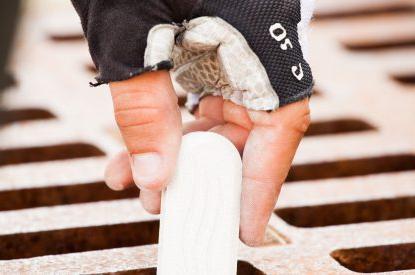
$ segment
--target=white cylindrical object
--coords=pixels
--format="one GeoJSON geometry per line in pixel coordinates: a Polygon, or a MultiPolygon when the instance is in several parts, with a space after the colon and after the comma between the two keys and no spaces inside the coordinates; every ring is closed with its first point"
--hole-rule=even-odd
{"type": "Polygon", "coordinates": [[[237,150],[231,142],[218,134],[207,132],[197,132],[185,135],[183,138],[177,166],[176,175],[163,194],[161,214],[161,221],[159,237],[158,266],[157,275],[236,275],[239,226],[241,185],[242,179],[242,165],[240,156],[237,150]]]}

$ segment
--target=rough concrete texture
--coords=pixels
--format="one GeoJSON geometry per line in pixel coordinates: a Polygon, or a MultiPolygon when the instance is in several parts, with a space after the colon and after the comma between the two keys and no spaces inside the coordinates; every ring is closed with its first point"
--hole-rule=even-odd
{"type": "MultiPolygon", "coordinates": [[[[311,61],[319,93],[311,99],[313,124],[300,146],[291,171],[270,222],[264,246],[255,249],[240,245],[238,274],[346,274],[356,272],[390,272],[415,274],[415,80],[415,2],[410,0],[317,0],[317,16],[312,25],[311,38],[311,61]]],[[[88,83],[93,76],[85,41],[81,38],[78,20],[68,1],[28,1],[12,64],[19,85],[6,91],[3,103],[6,108],[0,112],[0,274],[89,274],[104,273],[127,274],[155,274],[158,227],[158,217],[146,214],[137,200],[138,192],[134,190],[118,193],[110,191],[103,184],[103,170],[107,157],[123,147],[112,116],[112,107],[107,87],[89,88],[88,83]]],[[[183,111],[185,122],[194,118],[183,111]]]]}

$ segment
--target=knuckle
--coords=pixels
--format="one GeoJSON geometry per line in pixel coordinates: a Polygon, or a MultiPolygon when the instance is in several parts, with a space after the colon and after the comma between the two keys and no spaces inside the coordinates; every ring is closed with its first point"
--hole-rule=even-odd
{"type": "Polygon", "coordinates": [[[161,121],[167,116],[166,111],[159,108],[152,108],[148,107],[146,108],[138,108],[123,110],[119,110],[115,111],[115,119],[119,127],[122,128],[141,126],[156,122],[161,121]]]}
{"type": "Polygon", "coordinates": [[[310,110],[308,103],[309,102],[298,102],[297,108],[294,110],[293,108],[293,112],[287,113],[287,117],[284,117],[286,118],[282,120],[282,122],[281,126],[285,128],[286,129],[291,129],[301,135],[304,135],[308,128],[311,123],[311,119],[310,110]]]}
{"type": "Polygon", "coordinates": [[[309,113],[304,115],[299,119],[298,128],[297,126],[299,132],[303,134],[305,134],[309,127],[311,123],[311,117],[309,113]]]}
{"type": "Polygon", "coordinates": [[[115,111],[121,110],[134,109],[148,107],[156,107],[158,102],[157,97],[154,93],[143,91],[144,92],[138,91],[134,91],[130,90],[127,92],[118,94],[113,97],[113,103],[115,111]]]}

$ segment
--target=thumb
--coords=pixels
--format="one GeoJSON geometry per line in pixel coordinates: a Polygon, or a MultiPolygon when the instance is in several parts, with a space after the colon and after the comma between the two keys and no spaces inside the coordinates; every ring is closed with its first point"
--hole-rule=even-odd
{"type": "Polygon", "coordinates": [[[158,71],[143,74],[124,81],[110,83],[110,87],[113,100],[115,118],[129,152],[131,168],[134,181],[141,189],[152,191],[157,191],[162,189],[169,181],[173,173],[180,144],[181,136],[181,118],[176,95],[173,88],[169,73],[166,71],[158,71]]]}

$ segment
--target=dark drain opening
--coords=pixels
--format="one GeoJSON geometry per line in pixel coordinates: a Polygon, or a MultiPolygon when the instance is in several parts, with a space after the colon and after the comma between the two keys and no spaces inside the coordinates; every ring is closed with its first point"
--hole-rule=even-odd
{"type": "Polygon", "coordinates": [[[15,210],[28,208],[71,204],[91,202],[104,201],[123,199],[138,197],[139,196],[139,192],[138,188],[132,188],[122,191],[114,191],[109,189],[104,182],[91,182],[91,183],[67,185],[61,186],[52,186],[35,188],[31,188],[14,190],[0,191],[0,211],[15,210]]]}
{"type": "MultiPolygon", "coordinates": [[[[404,85],[415,85],[415,73],[413,74],[407,74],[397,75],[393,76],[393,79],[398,82],[404,85]]],[[[414,40],[414,44],[415,46],[415,42],[414,40]]]]}
{"type": "Polygon", "coordinates": [[[407,38],[403,38],[390,40],[378,41],[364,41],[366,40],[351,42],[344,42],[344,46],[349,50],[356,51],[375,51],[382,50],[395,49],[400,48],[415,47],[415,37],[409,37],[407,38]]]}
{"type": "Polygon", "coordinates": [[[87,63],[85,66],[86,70],[91,73],[96,74],[98,73],[98,71],[95,65],[96,64],[91,63],[87,63]]]}
{"type": "Polygon", "coordinates": [[[157,275],[157,269],[155,268],[146,268],[144,269],[139,269],[120,271],[107,273],[103,273],[89,274],[88,275],[127,275],[157,275]]]}
{"type": "Polygon", "coordinates": [[[187,99],[187,96],[185,95],[181,95],[179,96],[178,97],[178,104],[180,107],[184,107],[186,103],[187,99]]]}
{"type": "Polygon", "coordinates": [[[291,169],[286,180],[287,182],[313,180],[359,176],[382,173],[397,172],[415,170],[415,155],[404,154],[402,155],[395,155],[376,157],[342,160],[331,162],[312,163],[310,164],[294,165],[291,169]]]}
{"type": "Polygon", "coordinates": [[[349,224],[368,222],[374,222],[392,220],[411,218],[415,218],[415,197],[401,197],[397,198],[373,200],[321,205],[297,207],[283,208],[275,210],[276,214],[289,224],[298,227],[303,227],[307,228],[349,224]]]}
{"type": "Polygon", "coordinates": [[[319,89],[315,88],[314,87],[312,94],[313,98],[315,96],[320,97],[318,96],[322,96],[322,93],[319,89]]]}
{"type": "Polygon", "coordinates": [[[52,34],[48,37],[54,42],[75,42],[84,40],[84,35],[81,33],[68,33],[64,34],[52,34]]]}
{"type": "Polygon", "coordinates": [[[380,5],[373,4],[372,6],[362,7],[358,7],[354,9],[346,10],[330,11],[324,12],[326,11],[317,11],[314,17],[317,20],[345,19],[347,19],[362,17],[375,16],[389,14],[411,14],[415,12],[415,7],[409,4],[395,3],[393,1],[388,4],[380,5]]]}
{"type": "Polygon", "coordinates": [[[46,110],[34,108],[26,108],[24,109],[4,110],[0,110],[0,126],[12,123],[26,121],[41,120],[48,119],[52,119],[56,117],[53,114],[46,110]]]}
{"type": "Polygon", "coordinates": [[[63,144],[47,146],[37,147],[16,148],[0,150],[0,166],[17,164],[37,162],[71,159],[92,157],[105,155],[103,151],[92,145],[83,143],[71,143],[69,144],[63,144]]]}
{"type": "Polygon", "coordinates": [[[17,86],[18,84],[17,80],[16,79],[12,73],[6,71],[5,73],[4,71],[2,76],[0,76],[0,95],[4,89],[14,86],[17,86]]]}
{"type": "Polygon", "coordinates": [[[122,224],[106,225],[89,227],[73,228],[57,230],[27,233],[4,235],[0,236],[0,260],[6,260],[35,257],[47,255],[53,255],[115,248],[154,244],[158,242],[159,221],[147,221],[141,222],[122,224]]]}
{"type": "MultiPolygon", "coordinates": [[[[255,267],[251,264],[245,261],[238,261],[237,268],[237,275],[264,275],[266,274],[255,267]]],[[[104,273],[101,275],[156,275],[156,268],[149,268],[145,269],[140,269],[121,271],[109,273],[104,273]]]]}
{"type": "Polygon", "coordinates": [[[343,266],[353,271],[367,273],[396,271],[403,270],[415,269],[415,243],[405,243],[403,244],[399,244],[378,246],[336,250],[331,253],[331,256],[343,266]]]}
{"type": "Polygon", "coordinates": [[[314,122],[311,123],[305,135],[306,136],[310,136],[325,135],[345,133],[356,132],[361,132],[375,130],[375,128],[369,124],[361,120],[357,119],[337,119],[337,120],[314,122]]]}

